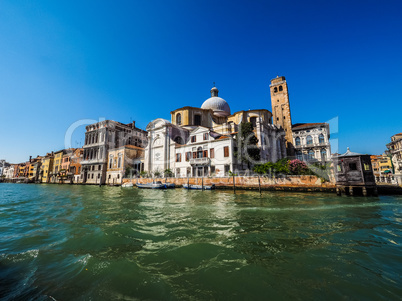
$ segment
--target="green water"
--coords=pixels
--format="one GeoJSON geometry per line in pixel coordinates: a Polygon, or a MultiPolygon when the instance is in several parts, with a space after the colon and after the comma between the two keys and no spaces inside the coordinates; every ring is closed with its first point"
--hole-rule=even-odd
{"type": "Polygon", "coordinates": [[[326,194],[264,192],[261,197],[258,192],[227,191],[141,190],[133,188],[57,185],[0,184],[0,300],[298,300],[400,300],[402,293],[402,196],[385,196],[380,198],[342,197],[326,194]]]}

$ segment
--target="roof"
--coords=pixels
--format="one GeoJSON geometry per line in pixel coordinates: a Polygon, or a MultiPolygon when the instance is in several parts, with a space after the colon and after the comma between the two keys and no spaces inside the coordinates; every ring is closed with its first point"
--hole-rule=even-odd
{"type": "Polygon", "coordinates": [[[326,126],[329,124],[325,123],[297,123],[292,125],[292,129],[296,129],[311,128],[315,128],[321,126],[326,126]]]}
{"type": "Polygon", "coordinates": [[[359,153],[353,152],[351,152],[348,146],[346,153],[345,153],[341,155],[337,156],[338,158],[343,157],[348,157],[360,156],[364,155],[359,153]]]}

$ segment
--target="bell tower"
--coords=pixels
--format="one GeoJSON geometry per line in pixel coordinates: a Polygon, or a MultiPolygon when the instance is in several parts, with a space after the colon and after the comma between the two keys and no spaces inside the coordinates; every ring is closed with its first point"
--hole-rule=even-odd
{"type": "Polygon", "coordinates": [[[282,126],[285,131],[286,147],[288,156],[293,156],[294,154],[293,144],[292,127],[292,123],[291,116],[289,99],[288,88],[286,80],[284,76],[278,76],[271,80],[270,89],[272,109],[273,119],[273,124],[282,126]]]}

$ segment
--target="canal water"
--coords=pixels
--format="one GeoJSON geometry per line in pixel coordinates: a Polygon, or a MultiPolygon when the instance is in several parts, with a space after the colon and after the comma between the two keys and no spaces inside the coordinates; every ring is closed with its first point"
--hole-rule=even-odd
{"type": "Polygon", "coordinates": [[[337,197],[333,194],[264,192],[237,191],[234,195],[231,191],[142,190],[134,188],[60,185],[0,184],[0,300],[323,300],[353,299],[358,300],[400,300],[402,293],[402,196],[382,196],[378,198],[348,197],[337,197]]]}

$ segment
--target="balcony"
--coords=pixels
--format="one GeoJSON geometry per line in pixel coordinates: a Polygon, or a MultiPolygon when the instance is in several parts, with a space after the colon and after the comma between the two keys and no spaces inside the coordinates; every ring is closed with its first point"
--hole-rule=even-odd
{"type": "Polygon", "coordinates": [[[330,144],[325,142],[323,143],[316,143],[308,144],[294,145],[295,149],[304,149],[320,147],[328,147],[329,145],[330,144]]]}
{"type": "Polygon", "coordinates": [[[209,165],[210,163],[210,158],[206,157],[202,157],[204,158],[198,158],[190,159],[190,164],[193,165],[209,165]]]}
{"type": "Polygon", "coordinates": [[[81,165],[88,164],[101,164],[106,163],[106,159],[105,158],[103,159],[98,159],[94,158],[96,159],[87,159],[80,161],[81,165]]]}

